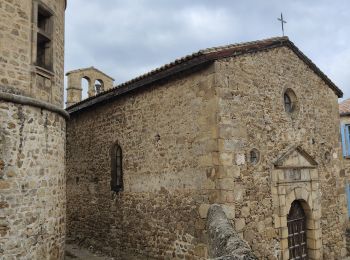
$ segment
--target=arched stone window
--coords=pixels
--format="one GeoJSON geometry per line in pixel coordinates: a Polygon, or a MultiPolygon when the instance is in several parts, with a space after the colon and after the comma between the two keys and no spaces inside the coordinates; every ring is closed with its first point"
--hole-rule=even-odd
{"type": "Polygon", "coordinates": [[[283,97],[285,111],[290,114],[295,114],[296,111],[297,113],[298,107],[298,102],[297,97],[293,90],[289,88],[284,92],[283,97]]]}
{"type": "Polygon", "coordinates": [[[119,144],[115,144],[112,148],[111,157],[111,190],[117,192],[122,191],[123,189],[123,174],[122,159],[123,161],[122,154],[122,150],[119,144]]]}
{"type": "Polygon", "coordinates": [[[260,152],[256,149],[255,148],[253,149],[249,152],[249,160],[251,164],[251,165],[255,165],[259,163],[260,159],[260,152]]]}
{"type": "Polygon", "coordinates": [[[287,93],[285,93],[284,96],[284,103],[286,112],[290,112],[289,113],[293,111],[293,105],[291,99],[287,93]]]}

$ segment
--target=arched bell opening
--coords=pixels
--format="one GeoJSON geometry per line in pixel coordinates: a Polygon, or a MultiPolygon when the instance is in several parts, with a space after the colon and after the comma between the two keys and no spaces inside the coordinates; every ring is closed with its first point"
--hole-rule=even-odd
{"type": "Polygon", "coordinates": [[[90,84],[91,86],[91,79],[89,77],[85,76],[84,77],[83,76],[81,80],[82,92],[82,99],[80,100],[83,100],[89,97],[89,93],[88,95],[90,84]]]}
{"type": "Polygon", "coordinates": [[[94,84],[95,92],[96,95],[104,91],[104,84],[103,80],[99,79],[97,79],[94,84]]]}

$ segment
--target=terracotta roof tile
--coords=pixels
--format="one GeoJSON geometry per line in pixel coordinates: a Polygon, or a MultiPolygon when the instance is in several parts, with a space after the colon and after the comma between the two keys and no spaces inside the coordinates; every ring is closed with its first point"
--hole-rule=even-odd
{"type": "Polygon", "coordinates": [[[90,107],[94,105],[117,97],[121,95],[139,88],[144,87],[155,82],[189,69],[202,65],[211,63],[218,59],[237,56],[249,53],[259,52],[265,50],[284,46],[288,47],[313,70],[316,74],[322,78],[325,82],[335,93],[338,97],[342,97],[343,93],[312,61],[308,58],[290,41],[288,37],[276,37],[263,40],[242,43],[234,44],[218,47],[204,49],[187,56],[177,59],[174,61],[133,79],[92,97],[86,99],[67,108],[68,113],[74,113],[80,110],[90,107]]]}
{"type": "Polygon", "coordinates": [[[347,99],[343,101],[339,104],[339,111],[341,115],[350,115],[350,98],[348,99],[347,99]]]}

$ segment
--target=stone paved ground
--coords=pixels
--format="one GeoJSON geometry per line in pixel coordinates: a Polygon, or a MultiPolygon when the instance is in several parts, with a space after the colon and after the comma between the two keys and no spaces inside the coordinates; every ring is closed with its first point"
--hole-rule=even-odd
{"type": "MultiPolygon", "coordinates": [[[[93,253],[87,249],[86,249],[74,244],[68,244],[67,243],[66,248],[65,260],[117,260],[116,258],[103,256],[93,253]]],[[[350,257],[347,257],[342,260],[350,260],[350,257]]],[[[131,259],[134,260],[140,260],[142,259],[136,258],[131,259]]]]}
{"type": "Polygon", "coordinates": [[[65,260],[115,260],[115,258],[98,255],[89,251],[90,250],[77,246],[79,245],[72,244],[68,244],[67,243],[66,248],[65,260]]]}
{"type": "Polygon", "coordinates": [[[142,256],[134,256],[128,255],[128,257],[127,258],[123,257],[116,258],[108,256],[105,256],[99,253],[93,252],[93,251],[75,244],[67,244],[65,245],[66,249],[65,256],[65,260],[117,260],[121,259],[134,260],[154,260],[156,259],[142,256]]]}

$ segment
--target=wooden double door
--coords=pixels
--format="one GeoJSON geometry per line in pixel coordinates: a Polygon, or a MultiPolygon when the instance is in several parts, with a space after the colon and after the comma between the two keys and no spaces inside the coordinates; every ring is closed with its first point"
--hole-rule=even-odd
{"type": "Polygon", "coordinates": [[[304,211],[300,202],[296,200],[292,203],[288,216],[287,214],[288,237],[289,259],[295,260],[293,259],[303,260],[308,259],[307,247],[306,224],[306,216],[304,211]]]}

